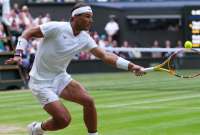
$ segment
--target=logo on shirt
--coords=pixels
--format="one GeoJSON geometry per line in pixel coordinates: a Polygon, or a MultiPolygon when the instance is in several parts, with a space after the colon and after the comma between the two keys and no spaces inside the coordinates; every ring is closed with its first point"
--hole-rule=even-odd
{"type": "Polygon", "coordinates": [[[64,37],[62,38],[67,39],[67,36],[65,35],[62,36],[64,37]]]}

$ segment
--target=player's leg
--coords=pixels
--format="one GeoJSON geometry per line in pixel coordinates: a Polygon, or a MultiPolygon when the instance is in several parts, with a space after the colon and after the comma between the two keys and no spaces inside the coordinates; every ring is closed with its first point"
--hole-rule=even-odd
{"type": "Polygon", "coordinates": [[[48,104],[44,106],[44,109],[49,113],[51,117],[50,119],[46,121],[41,123],[42,122],[34,122],[28,125],[28,127],[29,135],[41,135],[45,132],[43,131],[53,131],[57,130],[62,129],[68,126],[71,120],[71,119],[70,115],[68,111],[60,101],[55,101],[53,102],[48,104]]]}
{"type": "Polygon", "coordinates": [[[65,107],[60,101],[56,101],[51,103],[50,103],[44,106],[44,110],[46,110],[51,117],[50,119],[42,123],[42,129],[49,131],[53,131],[57,130],[62,129],[68,126],[71,120],[70,114],[68,110],[65,107]]]}
{"type": "Polygon", "coordinates": [[[71,119],[70,114],[68,111],[60,101],[58,95],[53,91],[53,87],[42,87],[35,88],[33,86],[35,85],[31,84],[33,85],[28,85],[32,87],[32,90],[33,93],[41,104],[46,112],[50,114],[51,118],[48,120],[42,123],[34,122],[28,125],[29,134],[32,135],[34,135],[43,134],[43,130],[53,131],[64,128],[70,123],[71,119]]]}
{"type": "Polygon", "coordinates": [[[84,117],[84,121],[89,133],[94,133],[90,135],[97,135],[97,114],[94,101],[92,97],[91,97],[82,85],[78,82],[74,80],[72,80],[64,89],[60,94],[60,98],[61,97],[65,99],[79,104],[83,106],[84,117]]]}

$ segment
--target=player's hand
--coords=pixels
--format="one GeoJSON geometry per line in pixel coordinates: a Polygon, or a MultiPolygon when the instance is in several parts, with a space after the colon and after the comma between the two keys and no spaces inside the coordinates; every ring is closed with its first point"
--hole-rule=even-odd
{"type": "Polygon", "coordinates": [[[141,66],[137,65],[133,65],[131,69],[132,72],[137,76],[141,76],[147,73],[144,72],[144,68],[141,66]]]}
{"type": "Polygon", "coordinates": [[[20,56],[14,56],[14,57],[9,59],[5,61],[5,64],[20,64],[21,66],[22,62],[22,57],[20,56]]]}

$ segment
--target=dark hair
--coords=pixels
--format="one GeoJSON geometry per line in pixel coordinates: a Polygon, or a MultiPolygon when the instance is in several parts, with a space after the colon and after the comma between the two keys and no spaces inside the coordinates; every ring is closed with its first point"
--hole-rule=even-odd
{"type": "Polygon", "coordinates": [[[89,4],[82,2],[78,2],[78,4],[77,2],[71,10],[71,14],[75,9],[81,8],[79,7],[91,6],[89,4]]]}

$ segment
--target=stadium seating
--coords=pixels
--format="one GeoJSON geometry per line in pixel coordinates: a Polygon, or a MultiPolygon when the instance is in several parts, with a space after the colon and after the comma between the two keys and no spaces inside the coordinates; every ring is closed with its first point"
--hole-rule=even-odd
{"type": "Polygon", "coordinates": [[[6,65],[5,66],[4,61],[7,59],[13,56],[13,54],[11,53],[5,52],[1,52],[0,55],[0,90],[5,89],[3,90],[8,89],[13,89],[22,88],[20,87],[24,86],[25,82],[23,78],[22,72],[18,65],[6,65]]]}

